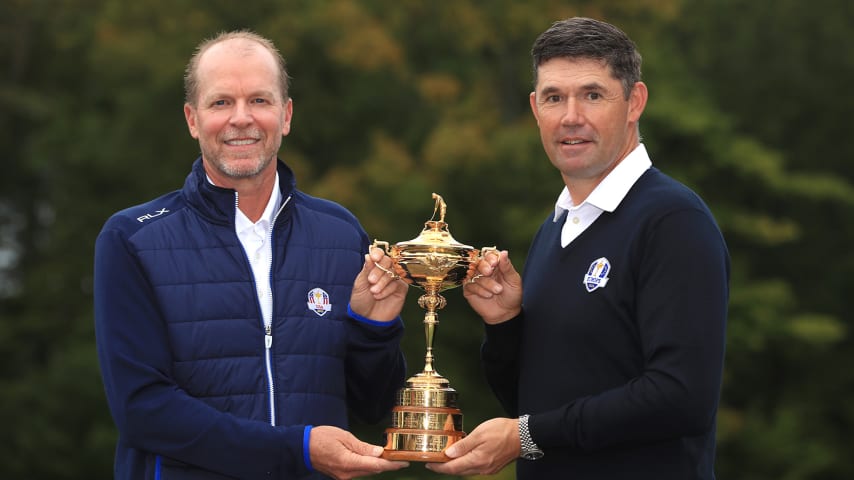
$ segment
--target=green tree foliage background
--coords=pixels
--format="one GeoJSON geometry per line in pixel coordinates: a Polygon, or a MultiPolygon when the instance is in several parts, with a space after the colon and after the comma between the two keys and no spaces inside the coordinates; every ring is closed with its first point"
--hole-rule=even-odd
{"type": "MultiPolygon", "coordinates": [[[[527,101],[531,78],[529,51],[534,38],[555,20],[576,15],[599,17],[621,26],[636,40],[644,56],[644,75],[652,94],[640,128],[655,165],[696,189],[712,207],[731,248],[733,272],[725,379],[718,426],[720,479],[854,479],[850,433],[854,428],[854,353],[851,285],[854,272],[854,149],[848,112],[854,110],[854,57],[847,50],[854,40],[854,5],[847,0],[715,0],[562,1],[260,0],[239,4],[223,0],[5,0],[0,6],[0,141],[5,153],[0,183],[0,477],[12,479],[110,478],[115,434],[99,379],[92,323],[92,256],[95,236],[110,213],[180,187],[199,148],[187,133],[181,109],[183,67],[197,42],[222,30],[247,27],[274,39],[286,58],[293,78],[294,124],[280,154],[297,172],[301,189],[341,202],[359,216],[371,236],[392,242],[414,239],[432,212],[431,192],[441,192],[448,205],[447,220],[455,237],[468,245],[508,248],[518,267],[523,265],[530,238],[553,204],[562,184],[543,153],[527,101]]],[[[457,291],[450,291],[436,339],[436,366],[459,392],[467,429],[502,413],[481,377],[477,358],[482,327],[457,291]]],[[[425,347],[414,291],[405,310],[408,326],[405,344],[412,374],[420,370],[425,347]]],[[[379,444],[383,426],[354,425],[359,437],[379,444]]],[[[417,466],[382,478],[437,478],[417,466]]],[[[512,478],[512,467],[497,478],[512,478]]]]}

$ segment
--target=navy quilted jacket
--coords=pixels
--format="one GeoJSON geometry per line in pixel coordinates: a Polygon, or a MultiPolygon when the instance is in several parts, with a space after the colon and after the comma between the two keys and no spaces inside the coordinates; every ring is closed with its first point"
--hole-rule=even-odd
{"type": "Polygon", "coordinates": [[[273,260],[271,270],[274,312],[270,332],[265,333],[250,266],[234,228],[236,193],[208,183],[200,159],[196,161],[183,189],[113,215],[105,224],[97,240],[95,256],[95,316],[98,353],[108,402],[119,432],[115,463],[115,479],[146,479],[299,478],[320,476],[311,470],[307,448],[311,425],[347,426],[348,407],[363,420],[376,423],[389,409],[406,372],[399,344],[403,328],[399,319],[389,324],[375,324],[348,317],[347,308],[353,282],[364,261],[369,239],[353,215],[337,204],[298,192],[291,169],[278,161],[283,206],[277,214],[272,232],[273,260]]]}

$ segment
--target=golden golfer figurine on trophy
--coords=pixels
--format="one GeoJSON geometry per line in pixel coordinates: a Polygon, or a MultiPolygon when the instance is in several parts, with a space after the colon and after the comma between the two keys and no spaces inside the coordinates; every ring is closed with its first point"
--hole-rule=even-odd
{"type": "Polygon", "coordinates": [[[383,248],[393,261],[392,270],[385,270],[389,275],[403,280],[426,291],[418,300],[419,306],[426,310],[424,320],[426,339],[426,353],[424,370],[407,380],[406,386],[398,391],[396,405],[392,411],[392,427],[385,430],[386,446],[382,457],[391,460],[442,462],[450,460],[442,451],[464,436],[461,411],[457,406],[457,393],[433,367],[433,340],[438,316],[436,311],[446,306],[446,300],[439,292],[461,286],[477,262],[489,251],[496,251],[495,247],[485,247],[479,251],[473,247],[459,243],[452,237],[444,220],[446,205],[441,196],[433,192],[435,203],[433,215],[417,238],[390,246],[388,242],[375,240],[372,246],[383,248]],[[438,211],[440,219],[434,220],[438,211]]]}

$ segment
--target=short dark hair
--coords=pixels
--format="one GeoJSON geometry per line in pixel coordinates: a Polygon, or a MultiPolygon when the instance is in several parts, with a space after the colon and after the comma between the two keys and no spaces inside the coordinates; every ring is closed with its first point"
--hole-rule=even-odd
{"type": "Polygon", "coordinates": [[[549,60],[560,57],[589,59],[603,61],[610,69],[613,76],[622,83],[625,98],[628,99],[635,83],[641,80],[641,67],[642,59],[635,44],[623,31],[608,23],[586,17],[574,17],[556,22],[535,40],[531,51],[533,64],[533,79],[535,87],[538,79],[538,67],[549,60]]]}
{"type": "Polygon", "coordinates": [[[184,78],[184,86],[185,102],[195,107],[198,94],[198,67],[201,56],[210,48],[219,43],[230,40],[241,39],[256,43],[268,50],[273,56],[277,64],[279,72],[279,86],[283,100],[287,100],[289,96],[289,76],[287,72],[285,60],[272,41],[250,30],[237,30],[226,32],[222,32],[211,38],[205,40],[200,43],[186,66],[184,78]]]}

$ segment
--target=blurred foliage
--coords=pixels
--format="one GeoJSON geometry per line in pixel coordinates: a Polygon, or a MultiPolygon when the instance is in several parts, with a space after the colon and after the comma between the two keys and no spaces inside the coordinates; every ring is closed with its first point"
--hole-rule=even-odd
{"type": "MultiPolygon", "coordinates": [[[[180,187],[199,146],[188,136],[182,110],[182,69],[198,41],[224,29],[250,28],[274,40],[288,61],[295,109],[292,133],[285,139],[280,156],[296,170],[302,190],[339,201],[357,214],[372,237],[393,242],[415,238],[432,212],[431,191],[444,195],[453,236],[465,244],[506,248],[521,269],[531,236],[552,207],[562,184],[543,152],[526,97],[531,87],[530,47],[535,37],[557,19],[580,14],[617,23],[634,38],[644,56],[644,77],[652,94],[640,128],[655,164],[701,193],[714,212],[731,248],[733,271],[726,368],[719,420],[719,478],[793,480],[854,478],[849,440],[854,424],[854,357],[851,279],[854,272],[854,147],[847,113],[854,110],[847,88],[854,78],[854,58],[845,49],[854,39],[854,5],[847,0],[715,0],[571,1],[259,0],[239,6],[224,0],[5,0],[0,6],[0,141],[6,156],[0,178],[0,395],[0,477],[12,479],[110,478],[115,435],[99,379],[92,324],[92,253],[96,234],[110,213],[180,187]]],[[[459,392],[467,430],[501,412],[482,377],[477,356],[482,328],[457,291],[449,291],[436,338],[436,367],[459,392]]],[[[423,366],[424,338],[413,291],[405,311],[408,329],[404,344],[413,374],[423,366]]],[[[353,425],[359,437],[379,444],[383,425],[353,425]]],[[[438,478],[419,465],[383,478],[438,478]]],[[[512,466],[493,478],[513,478],[512,466]]]]}

